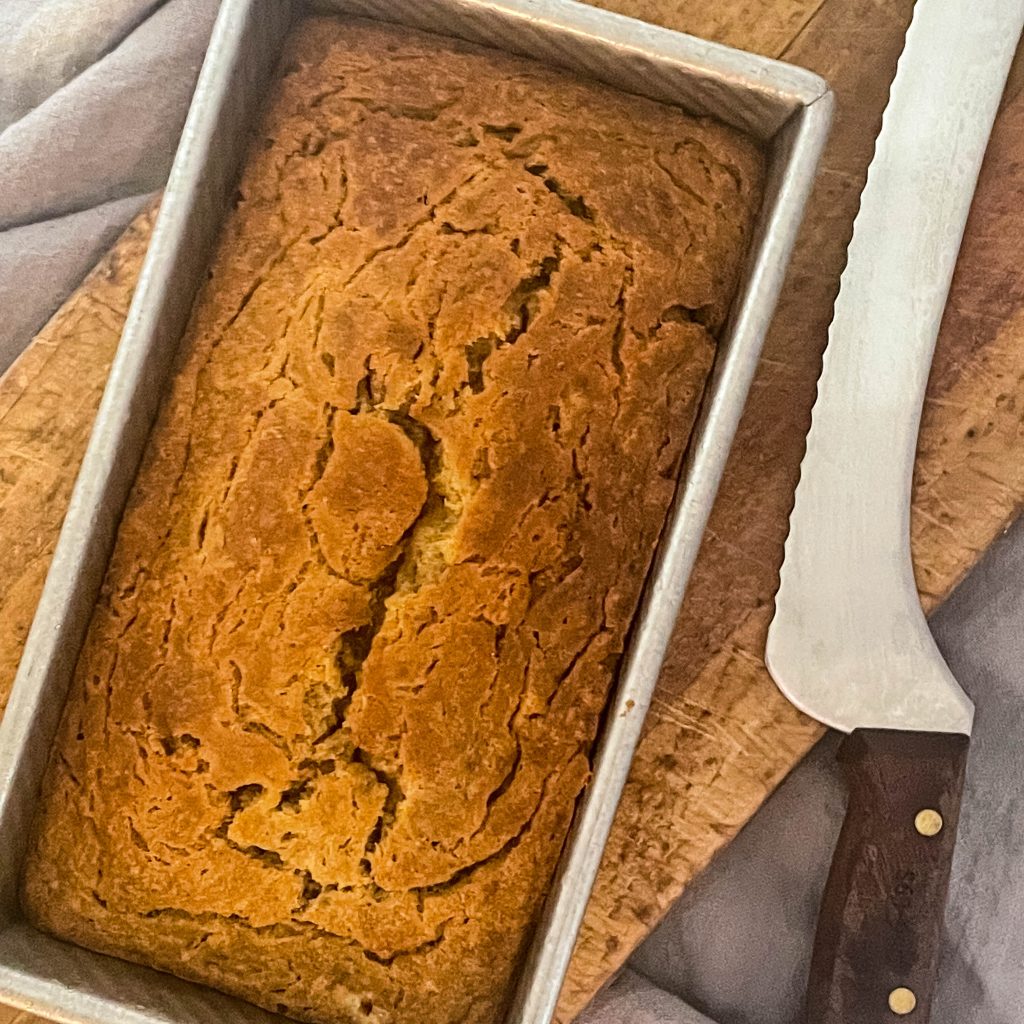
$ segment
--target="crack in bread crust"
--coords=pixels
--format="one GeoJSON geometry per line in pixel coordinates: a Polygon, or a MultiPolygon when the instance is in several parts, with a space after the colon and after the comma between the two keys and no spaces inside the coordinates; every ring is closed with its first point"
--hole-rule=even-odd
{"type": "Polygon", "coordinates": [[[261,123],[127,509],[48,773],[25,884],[26,908],[40,926],[74,941],[203,982],[304,1020],[423,1024],[498,1020],[590,769],[591,747],[659,533],[759,203],[762,157],[750,143],[717,125],[513,57],[370,22],[319,18],[300,23],[288,43],[280,79],[261,123]]]}

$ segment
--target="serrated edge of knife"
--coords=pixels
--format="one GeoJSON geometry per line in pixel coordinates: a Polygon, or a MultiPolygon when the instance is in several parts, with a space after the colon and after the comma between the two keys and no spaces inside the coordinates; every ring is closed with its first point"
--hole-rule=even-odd
{"type": "MultiPolygon", "coordinates": [[[[778,572],[779,583],[772,595],[773,614],[769,627],[770,631],[778,610],[776,600],[781,587],[790,553],[793,517],[804,478],[803,467],[809,451],[816,447],[814,432],[814,412],[820,396],[820,384],[830,357],[832,327],[835,319],[835,310],[843,285],[843,279],[846,275],[847,259],[843,267],[832,303],[825,346],[822,353],[819,370],[815,380],[815,392],[809,415],[803,452],[801,456],[791,502],[787,515],[787,527],[783,550],[783,560],[778,572]]],[[[878,141],[881,137],[889,114],[893,89],[903,64],[915,23],[919,23],[918,14],[921,0],[915,0],[911,18],[903,34],[903,42],[886,94],[885,104],[878,122],[878,128],[874,136],[863,183],[858,196],[857,208],[844,252],[847,256],[857,234],[864,194],[871,180],[878,148],[878,141]]]]}

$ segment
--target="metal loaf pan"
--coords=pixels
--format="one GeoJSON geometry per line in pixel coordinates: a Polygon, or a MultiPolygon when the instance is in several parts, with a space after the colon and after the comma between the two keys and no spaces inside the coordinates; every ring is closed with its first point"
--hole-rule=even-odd
{"type": "MultiPolygon", "coordinates": [[[[284,1019],[208,989],[54,940],[29,926],[20,911],[18,888],[27,835],[56,726],[122,514],[190,309],[231,197],[252,122],[275,64],[283,36],[303,7],[288,0],[223,0],[141,275],[0,733],[0,1000],[59,1020],[79,1024],[266,1024],[284,1019]]],[[[553,1012],[605,843],[781,284],[831,118],[832,97],[825,83],[812,73],[565,0],[319,0],[316,7],[379,18],[518,52],[733,125],[764,142],[769,158],[768,183],[757,232],[683,468],[677,493],[600,739],[593,778],[580,806],[507,1022],[547,1024],[553,1012]]]]}

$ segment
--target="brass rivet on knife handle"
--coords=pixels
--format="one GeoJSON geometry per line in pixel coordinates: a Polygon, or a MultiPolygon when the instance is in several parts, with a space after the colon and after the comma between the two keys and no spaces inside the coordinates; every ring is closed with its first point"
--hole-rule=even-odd
{"type": "Polygon", "coordinates": [[[917,1005],[917,1000],[913,991],[905,987],[897,987],[889,995],[888,1002],[890,1010],[895,1014],[902,1016],[908,1015],[914,1011],[917,1005]]]}
{"type": "Polygon", "coordinates": [[[914,824],[916,829],[919,834],[925,837],[934,837],[943,829],[943,820],[941,814],[936,810],[929,808],[925,808],[917,813],[914,824]]]}

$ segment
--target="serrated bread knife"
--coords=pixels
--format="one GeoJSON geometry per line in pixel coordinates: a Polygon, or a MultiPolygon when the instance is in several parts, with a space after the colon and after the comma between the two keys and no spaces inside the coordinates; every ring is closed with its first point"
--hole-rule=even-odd
{"type": "Polygon", "coordinates": [[[929,632],[914,584],[909,538],[911,480],[919,423],[931,358],[979,169],[1024,18],[1024,0],[918,0],[876,146],[841,281],[795,502],[766,653],[767,667],[788,700],[819,721],[847,733],[839,755],[849,783],[850,801],[821,906],[806,1001],[806,1024],[887,1024],[900,1019],[923,1024],[929,1019],[974,706],[953,678],[929,632]]]}

